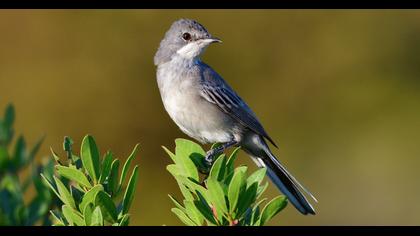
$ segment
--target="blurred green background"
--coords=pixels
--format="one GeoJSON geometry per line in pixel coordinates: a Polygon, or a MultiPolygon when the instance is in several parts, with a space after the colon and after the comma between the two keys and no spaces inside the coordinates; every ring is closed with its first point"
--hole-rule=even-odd
{"type": "MultiPolygon", "coordinates": [[[[193,18],[200,22],[214,35],[223,39],[223,44],[210,46],[202,58],[221,74],[254,110],[270,135],[281,146],[275,152],[293,174],[317,196],[319,203],[315,205],[318,215],[306,217],[301,215],[290,205],[272,221],[272,225],[414,225],[420,223],[420,171],[420,11],[410,10],[151,10],[1,10],[0,17],[0,106],[2,111],[10,101],[15,105],[17,114],[16,132],[25,134],[30,146],[42,135],[47,135],[38,158],[49,155],[49,147],[62,151],[62,138],[69,134],[75,141],[75,147],[79,146],[82,137],[88,133],[94,135],[102,153],[110,149],[121,158],[127,157],[136,142],[142,143],[139,157],[140,173],[136,201],[132,209],[132,225],[180,225],[180,221],[169,211],[172,205],[167,193],[179,193],[175,181],[165,169],[170,160],[162,150],[161,144],[173,149],[175,137],[186,137],[170,119],[164,110],[156,83],[153,56],[164,34],[174,20],[181,18],[193,18]]],[[[242,152],[238,164],[254,165],[242,152]]],[[[271,184],[266,195],[273,198],[278,192],[271,184]]]]}

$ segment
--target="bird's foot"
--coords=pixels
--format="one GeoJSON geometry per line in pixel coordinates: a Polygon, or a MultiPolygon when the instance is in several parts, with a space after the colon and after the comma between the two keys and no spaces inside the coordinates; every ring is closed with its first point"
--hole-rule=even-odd
{"type": "Polygon", "coordinates": [[[236,144],[238,143],[234,140],[231,141],[223,144],[222,145],[212,149],[207,152],[205,158],[203,162],[204,166],[200,172],[204,174],[208,174],[214,162],[221,153],[227,148],[236,144]]]}
{"type": "Polygon", "coordinates": [[[217,154],[214,149],[212,150],[211,150],[206,153],[205,160],[205,164],[206,166],[211,167],[213,164],[215,160],[214,159],[216,158],[214,158],[216,155],[217,154]]]}
{"type": "Polygon", "coordinates": [[[215,160],[216,153],[215,150],[209,150],[206,154],[206,155],[203,162],[203,167],[198,170],[203,174],[209,174],[211,168],[215,160]]]}

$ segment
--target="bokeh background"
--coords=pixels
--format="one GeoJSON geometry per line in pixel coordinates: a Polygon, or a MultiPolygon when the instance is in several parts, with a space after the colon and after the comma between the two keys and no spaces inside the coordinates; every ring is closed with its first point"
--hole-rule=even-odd
{"type": "MultiPolygon", "coordinates": [[[[70,135],[79,147],[82,136],[88,133],[94,135],[102,153],[111,148],[120,158],[125,158],[138,141],[142,146],[137,162],[141,166],[136,200],[131,212],[133,225],[180,225],[180,221],[170,212],[172,204],[166,194],[179,192],[174,180],[164,167],[171,162],[162,149],[161,144],[174,149],[174,138],[185,136],[170,119],[164,110],[156,83],[153,56],[164,34],[174,20],[181,18],[192,18],[198,20],[214,35],[223,39],[223,44],[210,46],[202,58],[220,73],[254,110],[270,135],[281,146],[275,152],[293,174],[317,196],[319,203],[315,205],[319,215],[306,217],[301,215],[290,205],[272,221],[271,225],[418,225],[420,220],[420,11],[410,10],[104,10],[1,10],[0,15],[0,111],[10,102],[15,105],[17,114],[15,132],[25,134],[30,145],[45,133],[46,137],[38,158],[49,155],[49,147],[62,151],[63,136],[70,135]]],[[[253,164],[242,152],[237,164],[253,164]]],[[[271,184],[265,196],[272,197],[279,193],[271,184]]]]}

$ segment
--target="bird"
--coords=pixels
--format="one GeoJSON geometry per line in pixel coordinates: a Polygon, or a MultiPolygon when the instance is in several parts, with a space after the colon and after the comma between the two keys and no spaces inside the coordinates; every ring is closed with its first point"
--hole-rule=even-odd
{"type": "Polygon", "coordinates": [[[251,158],[259,168],[266,168],[268,177],[287,198],[299,212],[305,215],[316,215],[315,210],[303,193],[307,194],[316,202],[316,198],[290,174],[269,148],[267,141],[277,148],[275,143],[262,126],[256,115],[246,103],[214,69],[201,60],[201,56],[210,44],[223,42],[218,38],[211,35],[204,26],[195,20],[183,18],[174,21],[162,39],[154,57],[154,63],[156,67],[156,78],[164,108],[175,123],[185,134],[202,143],[220,143],[220,146],[208,151],[205,158],[207,164],[211,166],[214,161],[214,157],[232,146],[240,146],[251,158]]]}

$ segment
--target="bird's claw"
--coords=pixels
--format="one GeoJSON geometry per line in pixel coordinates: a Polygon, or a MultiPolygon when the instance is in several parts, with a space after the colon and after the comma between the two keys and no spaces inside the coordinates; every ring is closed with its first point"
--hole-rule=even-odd
{"type": "Polygon", "coordinates": [[[205,158],[205,164],[210,167],[212,166],[214,162],[214,158],[215,154],[213,150],[211,150],[207,152],[205,158]]]}
{"type": "Polygon", "coordinates": [[[214,158],[215,154],[213,150],[211,150],[207,152],[203,162],[204,162],[203,165],[204,167],[200,169],[200,172],[204,174],[208,174],[209,173],[212,166],[214,162],[214,158]]]}

